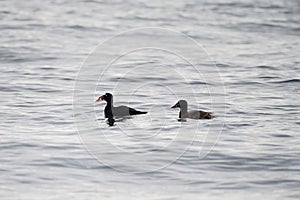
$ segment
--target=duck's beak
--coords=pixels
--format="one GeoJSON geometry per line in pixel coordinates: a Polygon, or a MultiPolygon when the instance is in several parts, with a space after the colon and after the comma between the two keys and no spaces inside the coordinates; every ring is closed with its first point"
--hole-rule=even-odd
{"type": "Polygon", "coordinates": [[[96,100],[96,102],[100,102],[102,99],[103,101],[103,98],[105,97],[101,96],[96,100]]]}
{"type": "Polygon", "coordinates": [[[170,108],[180,108],[179,100],[175,105],[170,108]]]}
{"type": "Polygon", "coordinates": [[[175,108],[179,107],[179,103],[176,103],[175,105],[170,108],[175,108]]]}
{"type": "Polygon", "coordinates": [[[101,101],[101,97],[99,97],[96,101],[96,102],[100,102],[101,101]]]}

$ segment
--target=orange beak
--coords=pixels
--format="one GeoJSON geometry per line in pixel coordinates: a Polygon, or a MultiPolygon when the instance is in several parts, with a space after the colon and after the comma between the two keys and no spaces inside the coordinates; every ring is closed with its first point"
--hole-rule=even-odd
{"type": "Polygon", "coordinates": [[[100,96],[96,101],[96,102],[100,102],[103,98],[103,96],[100,96]]]}

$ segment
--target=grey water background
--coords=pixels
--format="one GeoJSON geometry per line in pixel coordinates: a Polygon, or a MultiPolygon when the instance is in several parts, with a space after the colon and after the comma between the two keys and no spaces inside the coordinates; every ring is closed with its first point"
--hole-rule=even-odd
{"type": "MultiPolygon", "coordinates": [[[[251,199],[255,198],[274,199],[300,199],[299,119],[300,53],[300,4],[297,0],[285,1],[274,0],[240,1],[226,0],[177,2],[139,1],[24,1],[0,1],[0,55],[1,75],[0,169],[0,199],[7,199],[171,199],[251,199]],[[162,87],[150,87],[146,85],[130,97],[130,105],[141,110],[151,110],[150,114],[116,122],[119,126],[109,127],[105,124],[102,111],[104,104],[95,104],[94,100],[80,102],[80,98],[75,100],[94,118],[86,120],[86,131],[78,135],[73,113],[73,89],[82,63],[99,43],[123,31],[147,26],[171,29],[184,33],[205,47],[211,58],[216,62],[226,93],[226,113],[212,121],[201,121],[189,120],[185,123],[177,122],[178,110],[165,109],[175,103],[176,97],[162,87]],[[104,148],[97,144],[102,133],[117,148],[107,154],[103,161],[111,161],[110,167],[99,162],[86,151],[86,147],[96,153],[104,148]],[[156,155],[160,150],[164,153],[157,157],[149,157],[149,166],[165,166],[153,172],[133,173],[121,172],[117,170],[134,171],[147,166],[139,165],[139,161],[132,158],[126,162],[127,154],[156,155]],[[199,157],[200,146],[209,127],[223,122],[224,126],[215,146],[214,139],[205,143],[211,151],[203,158],[199,157]],[[192,141],[196,142],[183,156],[174,161],[169,156],[178,156],[192,141]],[[87,146],[82,145],[82,139],[87,138],[92,143],[87,146]],[[134,139],[128,141],[119,127],[134,139]],[[157,137],[146,137],[154,131],[160,131],[157,137]],[[99,124],[97,128],[87,126],[91,121],[99,124]],[[199,130],[199,137],[194,140],[195,130],[199,130]],[[165,167],[166,160],[172,163],[165,167]],[[175,146],[168,145],[175,140],[175,146]]],[[[133,77],[127,76],[116,90],[115,104],[126,104],[129,100],[125,93],[150,80],[157,84],[162,82],[168,86],[179,86],[176,94],[189,100],[190,107],[213,111],[218,116],[218,109],[214,110],[210,103],[209,94],[202,79],[188,84],[200,89],[195,92],[185,90],[185,83],[179,76],[165,72],[166,66],[177,67],[184,74],[189,74],[187,66],[170,58],[170,64],[164,59],[171,55],[155,52],[140,51],[114,65],[113,69],[126,71],[136,65],[149,72],[149,67],[156,66],[153,73],[161,71],[162,77],[156,76],[143,79],[143,71],[136,71],[133,77]]],[[[100,95],[110,89],[121,78],[116,74],[107,73],[103,82],[95,83],[95,95],[100,95]]],[[[201,68],[203,74],[214,74],[210,65],[204,63],[201,68]]],[[[169,37],[176,44],[190,52],[188,45],[169,37]]],[[[111,56],[114,52],[108,50],[106,56],[111,56]]],[[[214,136],[219,136],[214,132],[207,132],[214,136]]],[[[99,70],[103,68],[99,59],[99,70]]]]}

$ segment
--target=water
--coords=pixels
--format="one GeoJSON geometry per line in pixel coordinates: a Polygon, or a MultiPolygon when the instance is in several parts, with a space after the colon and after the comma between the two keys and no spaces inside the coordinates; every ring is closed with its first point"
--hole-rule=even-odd
{"type": "Polygon", "coordinates": [[[232,0],[176,2],[144,1],[29,1],[0,1],[0,28],[1,32],[0,59],[1,68],[0,79],[1,106],[0,139],[0,199],[96,199],[224,199],[251,199],[255,198],[274,199],[299,199],[300,173],[299,143],[300,65],[300,39],[300,5],[298,1],[236,1],[232,0]],[[118,119],[115,126],[109,128],[103,117],[104,103],[95,104],[96,96],[113,90],[115,104],[129,105],[138,109],[150,111],[147,115],[124,119],[118,119]],[[169,50],[178,49],[200,67],[200,73],[196,73],[190,64],[176,55],[162,50],[144,49],[129,53],[113,62],[100,80],[99,73],[103,71],[106,59],[120,56],[117,52],[129,47],[138,46],[144,42],[168,45],[169,50]],[[132,32],[107,48],[95,47],[100,43],[122,32],[141,27],[158,27],[186,34],[205,48],[209,56],[201,48],[195,52],[191,43],[181,39],[167,31],[157,37],[158,32],[132,32]],[[217,117],[212,120],[177,122],[178,110],[169,109],[180,97],[188,100],[190,109],[200,109],[214,112],[217,117]]]}

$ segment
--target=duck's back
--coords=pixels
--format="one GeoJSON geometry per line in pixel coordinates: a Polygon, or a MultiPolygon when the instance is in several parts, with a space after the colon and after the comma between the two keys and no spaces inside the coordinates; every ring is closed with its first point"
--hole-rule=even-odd
{"type": "Polygon", "coordinates": [[[119,106],[117,107],[113,107],[113,111],[112,111],[114,116],[120,117],[132,115],[144,114],[148,113],[146,112],[139,111],[130,107],[124,106],[119,106]]]}
{"type": "Polygon", "coordinates": [[[183,115],[180,116],[183,118],[199,119],[212,119],[213,117],[211,113],[202,111],[193,110],[191,111],[190,111],[186,113],[183,115]]]}
{"type": "Polygon", "coordinates": [[[120,117],[125,116],[126,116],[130,115],[130,111],[129,113],[130,108],[126,106],[116,106],[118,107],[113,107],[112,111],[114,116],[120,117]]]}

